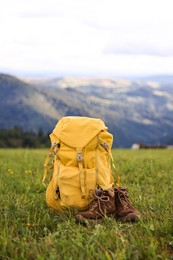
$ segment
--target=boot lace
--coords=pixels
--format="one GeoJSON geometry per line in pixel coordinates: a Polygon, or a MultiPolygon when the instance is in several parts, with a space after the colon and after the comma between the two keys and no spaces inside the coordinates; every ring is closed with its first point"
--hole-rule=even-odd
{"type": "Polygon", "coordinates": [[[130,202],[128,194],[127,189],[118,188],[116,192],[117,192],[118,197],[121,204],[125,209],[132,208],[133,208],[130,202]]]}
{"type": "Polygon", "coordinates": [[[98,195],[97,196],[97,191],[94,192],[94,194],[93,194],[93,190],[89,192],[92,194],[92,199],[93,199],[90,203],[90,209],[88,210],[92,211],[96,211],[98,208],[102,216],[106,215],[105,214],[104,210],[103,212],[104,206],[102,210],[102,204],[103,206],[105,202],[108,201],[109,201],[109,197],[104,195],[104,192],[102,191],[98,191],[98,195]]]}

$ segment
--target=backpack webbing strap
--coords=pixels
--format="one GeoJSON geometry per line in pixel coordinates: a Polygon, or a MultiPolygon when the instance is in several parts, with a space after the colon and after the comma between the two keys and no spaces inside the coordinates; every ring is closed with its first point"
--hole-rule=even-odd
{"type": "Polygon", "coordinates": [[[85,175],[83,167],[83,165],[82,160],[83,162],[82,153],[82,149],[78,148],[76,149],[77,151],[77,160],[79,168],[80,176],[80,188],[81,186],[82,197],[80,198],[84,198],[86,197],[85,182],[85,175]]]}
{"type": "Polygon", "coordinates": [[[46,186],[45,182],[46,176],[47,178],[48,164],[49,163],[51,156],[52,158],[53,153],[52,155],[53,149],[52,147],[50,148],[45,160],[44,165],[44,172],[42,182],[43,185],[46,186]]]}
{"type": "Polygon", "coordinates": [[[119,175],[118,171],[115,166],[113,157],[111,151],[109,153],[111,158],[112,166],[115,172],[116,176],[117,183],[116,184],[117,186],[121,186],[120,176],[119,175]]]}

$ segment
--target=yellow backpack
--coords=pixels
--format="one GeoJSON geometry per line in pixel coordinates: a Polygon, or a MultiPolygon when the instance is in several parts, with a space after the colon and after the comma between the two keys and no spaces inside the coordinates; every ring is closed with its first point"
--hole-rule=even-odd
{"type": "MultiPolygon", "coordinates": [[[[90,193],[98,187],[104,189],[111,189],[114,185],[114,179],[112,175],[111,164],[110,162],[112,157],[111,150],[113,138],[112,134],[108,133],[107,128],[102,120],[93,118],[83,117],[63,117],[58,123],[53,131],[50,135],[51,143],[52,144],[44,165],[44,171],[43,184],[46,178],[48,165],[50,157],[53,156],[52,166],[53,172],[46,191],[46,202],[49,207],[59,211],[62,211],[67,208],[74,209],[81,209],[85,207],[90,203],[91,197],[90,193]]],[[[119,177],[117,172],[118,185],[120,185],[119,177]]]]}

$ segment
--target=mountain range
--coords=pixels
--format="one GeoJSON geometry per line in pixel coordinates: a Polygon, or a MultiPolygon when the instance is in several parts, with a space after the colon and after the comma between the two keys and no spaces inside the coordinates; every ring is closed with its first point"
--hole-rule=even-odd
{"type": "Polygon", "coordinates": [[[158,81],[133,80],[94,78],[62,78],[20,79],[10,75],[0,74],[0,129],[8,129],[18,125],[26,131],[37,131],[41,129],[45,132],[51,132],[59,119],[64,116],[86,116],[100,118],[105,122],[109,130],[114,136],[114,146],[119,147],[129,147],[134,143],[138,143],[159,144],[173,138],[173,83],[171,83],[169,78],[168,82],[164,83],[158,81]]]}

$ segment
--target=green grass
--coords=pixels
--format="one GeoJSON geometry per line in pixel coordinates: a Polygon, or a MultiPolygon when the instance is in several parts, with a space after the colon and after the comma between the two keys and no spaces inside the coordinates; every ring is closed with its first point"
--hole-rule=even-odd
{"type": "Polygon", "coordinates": [[[113,153],[116,165],[119,170],[123,186],[127,186],[129,190],[129,194],[132,204],[142,213],[142,220],[135,224],[122,224],[113,219],[105,218],[102,224],[92,225],[85,227],[76,224],[73,214],[67,215],[56,214],[48,209],[45,202],[45,189],[41,183],[43,172],[43,164],[47,151],[45,150],[12,150],[0,150],[0,259],[77,259],[165,259],[173,259],[173,150],[141,150],[137,151],[129,150],[114,150],[113,153]]]}

